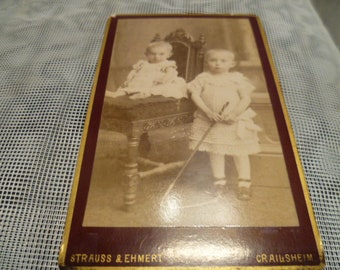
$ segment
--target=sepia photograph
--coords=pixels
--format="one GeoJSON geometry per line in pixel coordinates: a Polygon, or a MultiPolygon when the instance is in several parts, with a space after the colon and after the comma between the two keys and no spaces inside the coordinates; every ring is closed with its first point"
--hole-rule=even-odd
{"type": "Polygon", "coordinates": [[[300,226],[280,136],[280,128],[269,91],[276,91],[266,78],[260,52],[251,22],[247,17],[230,17],[225,18],[177,17],[125,18],[117,21],[105,90],[83,222],[83,227],[207,227],[212,226],[235,227],[286,227],[300,226]]]}
{"type": "Polygon", "coordinates": [[[221,267],[225,269],[242,269],[266,266],[274,267],[308,265],[318,269],[323,260],[319,240],[306,185],[280,87],[263,29],[258,18],[250,15],[203,16],[165,15],[144,16],[122,15],[108,19],[85,124],[63,243],[59,260],[61,266],[97,269],[104,267],[157,267],[162,270],[171,267],[221,267]]]}

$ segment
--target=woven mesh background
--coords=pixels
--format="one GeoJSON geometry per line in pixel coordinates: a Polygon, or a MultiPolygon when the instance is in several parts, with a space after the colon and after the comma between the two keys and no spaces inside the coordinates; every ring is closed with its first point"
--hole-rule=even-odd
{"type": "Polygon", "coordinates": [[[183,1],[179,0],[132,0],[128,1],[116,0],[49,1],[43,0],[25,1],[1,0],[0,5],[0,115],[0,269],[57,269],[57,261],[84,122],[106,21],[109,14],[156,13],[250,13],[258,15],[263,22],[277,67],[296,138],[326,254],[327,269],[340,269],[340,142],[340,83],[339,79],[340,61],[339,53],[309,1],[229,0],[214,1],[206,0],[183,1]]]}

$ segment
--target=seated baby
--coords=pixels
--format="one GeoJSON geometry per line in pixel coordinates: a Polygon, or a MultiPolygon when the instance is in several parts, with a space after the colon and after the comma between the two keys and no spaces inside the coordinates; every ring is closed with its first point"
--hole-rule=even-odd
{"type": "Polygon", "coordinates": [[[175,61],[168,60],[172,54],[172,47],[170,43],[163,41],[156,41],[158,42],[153,42],[148,45],[145,52],[146,60],[141,60],[136,63],[128,75],[126,81],[114,92],[106,91],[106,96],[111,97],[117,97],[127,95],[132,99],[146,98],[152,95],[161,95],[165,97],[172,97],[178,99],[185,97],[187,97],[185,80],[178,76],[177,67],[175,61]]]}

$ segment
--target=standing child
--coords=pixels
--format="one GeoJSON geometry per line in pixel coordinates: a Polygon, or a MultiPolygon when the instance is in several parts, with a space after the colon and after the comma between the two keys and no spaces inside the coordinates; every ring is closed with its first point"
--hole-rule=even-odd
{"type": "Polygon", "coordinates": [[[238,198],[242,200],[248,200],[251,196],[251,171],[249,157],[250,154],[258,153],[260,149],[257,133],[260,129],[251,119],[257,114],[249,107],[251,100],[250,95],[255,88],[240,72],[231,72],[230,69],[235,66],[234,54],[229,51],[221,49],[212,49],[207,52],[205,59],[208,70],[198,75],[193,81],[188,84],[188,90],[194,103],[196,104],[198,108],[194,115],[194,120],[191,131],[189,147],[193,150],[210,127],[212,122],[214,123],[209,132],[199,146],[198,151],[205,151],[209,153],[210,163],[214,179],[212,187],[215,194],[221,193],[227,182],[225,174],[225,155],[232,155],[238,174],[238,198]]]}
{"type": "Polygon", "coordinates": [[[185,82],[183,78],[178,77],[177,67],[175,61],[167,60],[172,54],[172,47],[170,43],[163,41],[156,41],[158,42],[153,42],[148,45],[145,52],[146,60],[140,60],[133,66],[133,70],[129,73],[126,80],[121,87],[120,87],[114,92],[107,91],[105,96],[115,97],[127,95],[132,99],[136,99],[148,97],[152,95],[161,95],[167,97],[171,97],[179,99],[187,96],[185,86],[185,82]]]}

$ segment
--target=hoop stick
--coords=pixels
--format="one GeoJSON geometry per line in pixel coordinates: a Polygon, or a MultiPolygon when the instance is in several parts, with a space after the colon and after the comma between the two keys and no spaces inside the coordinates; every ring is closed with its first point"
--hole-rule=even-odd
{"type": "MultiPolygon", "coordinates": [[[[192,152],[189,157],[185,162],[181,169],[173,181],[169,186],[167,190],[163,196],[161,202],[161,204],[168,195],[173,188],[180,177],[185,170],[188,165],[198,150],[200,145],[209,133],[212,128],[216,123],[217,122],[212,122],[199,141],[192,152]]],[[[226,102],[221,109],[219,113],[220,116],[229,104],[229,102],[226,102]]]]}

